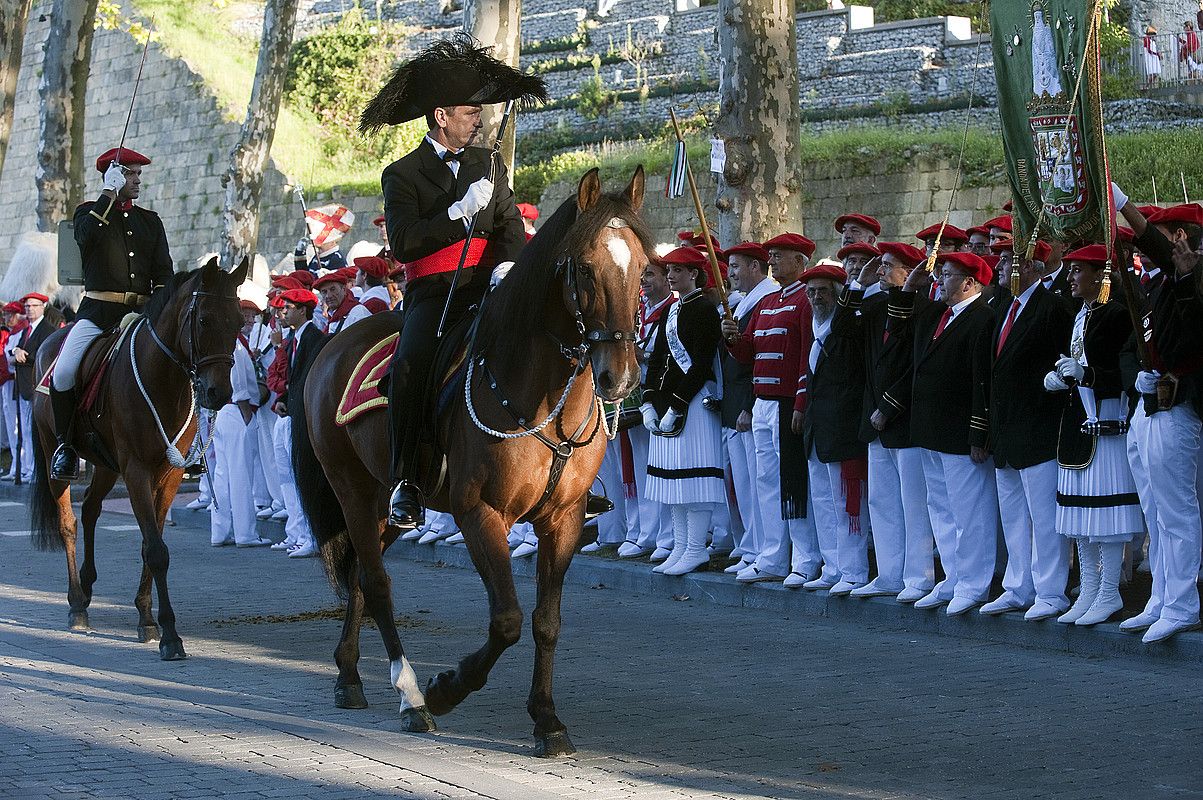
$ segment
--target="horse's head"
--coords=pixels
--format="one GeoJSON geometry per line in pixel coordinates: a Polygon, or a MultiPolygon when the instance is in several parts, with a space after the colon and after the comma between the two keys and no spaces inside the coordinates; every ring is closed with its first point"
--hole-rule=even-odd
{"type": "Polygon", "coordinates": [[[578,218],[574,228],[580,237],[569,243],[565,292],[568,309],[579,312],[578,325],[587,345],[597,395],[607,401],[622,400],[640,384],[640,372],[635,349],[640,279],[651,252],[651,239],[639,213],[643,201],[645,182],[643,167],[639,165],[625,190],[619,194],[603,194],[597,168],[592,169],[581,179],[577,193],[578,218]]]}
{"type": "Polygon", "coordinates": [[[190,374],[201,406],[216,411],[231,400],[232,393],[230,374],[234,347],[243,322],[236,290],[246,279],[249,269],[249,260],[244,258],[238,269],[228,273],[222,270],[215,256],[201,268],[183,276],[177,290],[171,293],[161,310],[147,310],[159,338],[168,345],[177,364],[190,374]]]}

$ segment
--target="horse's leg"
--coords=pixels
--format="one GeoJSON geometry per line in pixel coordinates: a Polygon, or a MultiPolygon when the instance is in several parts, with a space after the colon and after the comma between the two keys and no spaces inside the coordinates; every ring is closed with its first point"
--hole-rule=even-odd
{"type": "Polygon", "coordinates": [[[178,471],[173,470],[156,481],[152,473],[138,465],[130,465],[125,474],[132,509],[141,531],[143,539],[142,553],[145,567],[152,575],[157,592],[159,604],[158,622],[162,633],[159,647],[161,660],[179,660],[187,657],[182,642],[176,630],[175,615],[170,600],[167,581],[170,555],[162,534],[162,526],[169,505],[181,476],[178,471]]]}
{"type": "Polygon", "coordinates": [[[561,510],[553,521],[543,524],[535,523],[539,539],[537,571],[537,604],[532,616],[533,637],[536,649],[531,689],[527,706],[528,712],[535,724],[536,754],[541,757],[565,756],[576,752],[564,725],[556,715],[553,694],[554,659],[561,625],[560,611],[564,576],[579,540],[582,520],[581,511],[575,507],[561,510]]]}
{"type": "Polygon", "coordinates": [[[101,512],[102,502],[116,482],[117,474],[97,466],[83,498],[80,520],[83,529],[84,557],[80,572],[85,601],[90,603],[97,575],[94,550],[96,525],[101,512]]]}
{"type": "Polygon", "coordinates": [[[461,520],[461,527],[473,562],[486,587],[490,606],[490,621],[487,641],[483,647],[462,659],[456,669],[443,672],[434,677],[427,686],[427,705],[433,713],[441,715],[449,712],[472,692],[483,688],[491,669],[503,652],[518,641],[521,635],[522,615],[514,584],[507,537],[509,527],[493,508],[479,504],[461,520]]]}
{"type": "Polygon", "coordinates": [[[357,667],[359,656],[359,640],[364,604],[364,597],[359,578],[360,569],[358,559],[349,553],[342,580],[346,588],[347,599],[342,633],[334,654],[339,673],[335,689],[335,704],[337,708],[360,709],[368,706],[357,667]]]}
{"type": "MultiPolygon", "coordinates": [[[[91,581],[85,588],[81,580],[81,574],[76,559],[77,522],[71,502],[70,489],[68,484],[50,481],[50,490],[59,492],[53,499],[58,508],[59,520],[59,535],[64,545],[68,574],[68,600],[69,604],[68,625],[69,630],[90,630],[88,609],[91,597],[91,581]]],[[[36,468],[49,469],[48,465],[40,465],[36,468]]],[[[85,546],[85,553],[90,552],[90,547],[85,546]]]]}

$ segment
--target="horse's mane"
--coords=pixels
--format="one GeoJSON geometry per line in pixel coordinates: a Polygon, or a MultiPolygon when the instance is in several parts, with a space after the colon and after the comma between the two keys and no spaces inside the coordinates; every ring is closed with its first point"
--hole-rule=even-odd
{"type": "Polygon", "coordinates": [[[528,336],[547,327],[543,312],[548,289],[557,276],[557,262],[564,253],[583,253],[599,230],[615,217],[623,218],[648,254],[654,250],[651,231],[620,193],[602,194],[595,204],[583,213],[578,212],[575,194],[564,201],[523,248],[510,272],[488,298],[477,335],[477,342],[488,343],[509,336],[528,336]]]}
{"type": "Polygon", "coordinates": [[[186,272],[178,272],[173,274],[167,283],[155,290],[143,308],[142,314],[152,323],[157,323],[160,317],[173,298],[187,282],[199,273],[200,269],[199,268],[186,272]]]}

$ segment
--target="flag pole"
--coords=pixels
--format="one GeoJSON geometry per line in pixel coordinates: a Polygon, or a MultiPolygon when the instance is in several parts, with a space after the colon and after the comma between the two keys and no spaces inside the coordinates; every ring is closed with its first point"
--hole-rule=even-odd
{"type": "MultiPolygon", "coordinates": [[[[732,318],[727,289],[717,259],[703,207],[693,174],[686,157],[686,174],[696,212],[701,228],[701,234],[705,243],[705,248],[724,313],[727,318],[732,318]]],[[[670,117],[678,143],[684,145],[684,141],[674,109],[670,106],[670,117]]]]}
{"type": "Polygon", "coordinates": [[[1154,206],[1159,204],[1158,199],[1157,185],[1155,175],[1151,175],[1150,178],[1152,186],[1153,202],[1154,206]]]}

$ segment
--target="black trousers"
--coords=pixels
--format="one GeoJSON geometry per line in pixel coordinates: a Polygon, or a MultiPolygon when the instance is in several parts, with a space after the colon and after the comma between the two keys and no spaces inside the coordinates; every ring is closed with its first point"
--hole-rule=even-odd
{"type": "MultiPolygon", "coordinates": [[[[408,284],[403,303],[404,323],[391,366],[388,387],[393,479],[419,483],[417,452],[422,436],[427,402],[432,380],[431,370],[440,343],[437,337],[438,326],[451,285],[453,273],[449,272],[421,278],[408,284]]],[[[486,269],[465,268],[461,273],[445,326],[445,335],[472,307],[480,302],[487,290],[491,272],[486,269]]]]}

